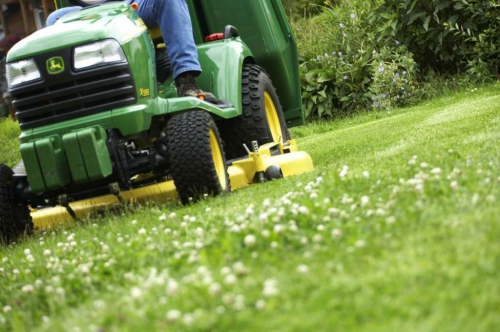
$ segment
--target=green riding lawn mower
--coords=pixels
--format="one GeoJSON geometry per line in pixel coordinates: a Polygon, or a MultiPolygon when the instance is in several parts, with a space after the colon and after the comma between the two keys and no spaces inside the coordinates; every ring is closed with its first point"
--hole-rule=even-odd
{"type": "Polygon", "coordinates": [[[181,200],[185,205],[207,195],[216,195],[253,184],[311,171],[314,165],[307,153],[299,151],[287,128],[303,124],[297,48],[280,0],[187,0],[203,73],[199,78],[200,87],[226,101],[224,105],[215,105],[193,97],[178,97],[163,39],[158,28],[148,29],[132,7],[122,2],[86,0],[55,0],[58,8],[84,4],[84,9],[61,17],[55,25],[38,31],[16,44],[8,53],[6,69],[13,106],[21,129],[20,144],[22,162],[12,169],[0,163],[0,236],[3,241],[12,241],[21,235],[67,222],[74,222],[100,210],[147,200],[181,200]]]}

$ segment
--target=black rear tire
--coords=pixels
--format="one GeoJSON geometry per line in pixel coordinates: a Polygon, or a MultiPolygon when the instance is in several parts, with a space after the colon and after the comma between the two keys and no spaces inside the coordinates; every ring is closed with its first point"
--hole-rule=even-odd
{"type": "Polygon", "coordinates": [[[201,111],[191,111],[172,117],[167,124],[167,140],[172,176],[182,203],[187,204],[198,199],[205,194],[216,195],[230,191],[229,179],[224,151],[216,124],[208,113],[201,111]]]}
{"type": "Polygon", "coordinates": [[[20,202],[15,202],[12,196],[12,177],[14,173],[9,167],[3,164],[0,164],[0,242],[9,243],[16,240],[25,233],[30,234],[32,233],[33,227],[32,219],[28,207],[20,202]]]}
{"type": "Polygon", "coordinates": [[[244,144],[251,149],[251,141],[257,141],[259,145],[274,142],[278,143],[286,141],[289,137],[282,108],[278,96],[270,78],[263,68],[257,65],[249,64],[243,65],[242,78],[242,114],[239,116],[229,121],[229,124],[225,126],[223,136],[226,142],[226,153],[229,159],[240,157],[248,154],[242,144],[244,144]]]}

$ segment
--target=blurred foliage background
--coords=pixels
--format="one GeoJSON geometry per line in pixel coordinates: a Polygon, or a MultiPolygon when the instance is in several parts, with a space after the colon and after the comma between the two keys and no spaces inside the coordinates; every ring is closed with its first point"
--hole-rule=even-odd
{"type": "Polygon", "coordinates": [[[369,109],[388,110],[415,103],[423,99],[462,89],[474,89],[479,85],[499,79],[500,59],[500,0],[493,0],[299,0],[282,0],[283,4],[291,22],[299,48],[304,110],[308,119],[338,117],[369,109]]]}

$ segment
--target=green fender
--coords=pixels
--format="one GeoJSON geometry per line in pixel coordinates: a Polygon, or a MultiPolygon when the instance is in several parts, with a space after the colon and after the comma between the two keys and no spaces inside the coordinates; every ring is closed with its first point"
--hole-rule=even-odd
{"type": "Polygon", "coordinates": [[[230,102],[235,108],[239,116],[242,112],[242,86],[241,84],[243,64],[247,62],[253,62],[253,57],[252,53],[246,44],[238,37],[214,42],[207,43],[198,46],[200,63],[203,69],[199,79],[200,86],[207,91],[211,91],[219,98],[230,102]]]}

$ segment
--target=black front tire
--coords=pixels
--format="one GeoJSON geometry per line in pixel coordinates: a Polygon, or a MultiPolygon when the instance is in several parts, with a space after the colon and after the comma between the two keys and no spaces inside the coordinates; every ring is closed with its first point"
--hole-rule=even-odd
{"type": "Polygon", "coordinates": [[[244,144],[251,149],[251,141],[257,141],[259,145],[275,142],[280,144],[289,139],[289,136],[281,104],[275,89],[270,78],[263,68],[257,65],[251,64],[244,64],[242,72],[242,114],[239,116],[229,121],[229,124],[225,126],[223,136],[226,142],[226,152],[229,159],[240,157],[248,154],[242,144],[244,144]]]}
{"type": "Polygon", "coordinates": [[[172,176],[182,203],[186,204],[197,200],[205,194],[216,196],[224,192],[230,192],[229,179],[224,151],[216,124],[208,113],[201,111],[191,111],[172,117],[167,124],[167,140],[172,176]]]}
{"type": "Polygon", "coordinates": [[[17,239],[24,234],[31,234],[33,230],[33,225],[31,216],[28,207],[21,202],[15,202],[12,196],[12,179],[14,172],[7,166],[3,164],[0,164],[0,241],[4,243],[9,243],[17,239]]]}

